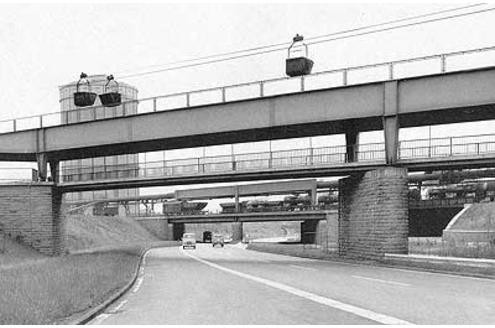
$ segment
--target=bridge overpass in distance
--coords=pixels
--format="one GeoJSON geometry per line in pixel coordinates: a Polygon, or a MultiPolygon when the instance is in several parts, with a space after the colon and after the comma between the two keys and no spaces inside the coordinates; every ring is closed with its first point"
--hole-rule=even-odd
{"type": "MultiPolygon", "coordinates": [[[[96,120],[99,108],[83,109],[93,120],[65,125],[60,112],[27,119],[35,122],[34,128],[20,130],[26,119],[1,122],[0,127],[7,125],[7,132],[0,134],[0,161],[37,161],[39,180],[44,181],[48,178],[48,162],[54,182],[51,186],[40,184],[36,192],[51,197],[48,213],[39,213],[44,218],[52,217],[48,225],[40,224],[41,228],[50,230],[40,235],[52,242],[46,249],[58,252],[63,246],[63,223],[59,215],[62,193],[70,191],[121,188],[136,186],[209,183],[213,182],[324,176],[349,176],[340,182],[341,202],[339,228],[341,256],[378,258],[385,253],[407,253],[407,171],[458,168],[492,167],[495,157],[491,142],[465,142],[459,155],[457,144],[439,145],[443,150],[438,153],[423,143],[409,144],[399,141],[399,128],[495,119],[494,66],[447,72],[449,57],[483,51],[477,50],[446,54],[421,58],[438,60],[439,70],[428,75],[405,77],[396,75],[397,67],[409,61],[404,61],[345,69],[324,73],[342,75],[342,85],[330,87],[327,83],[316,87],[310,86],[322,73],[289,79],[252,83],[259,92],[249,99],[234,99],[230,94],[232,86],[173,95],[168,97],[184,97],[185,104],[173,109],[158,111],[167,97],[150,98],[151,112],[135,115],[96,120]],[[104,176],[100,181],[60,181],[60,161],[194,147],[345,133],[346,145],[338,149],[326,150],[321,154],[309,149],[309,163],[273,165],[243,168],[239,158],[230,159],[231,170],[204,170],[204,163],[197,163],[198,171],[152,177],[135,176],[119,177],[104,176]],[[359,140],[359,132],[383,130],[385,143],[379,149],[364,149],[359,140]],[[387,74],[376,81],[352,83],[353,71],[379,67],[385,67],[387,74]],[[285,80],[296,87],[286,94],[269,94],[270,85],[285,80]],[[194,102],[200,92],[220,95],[219,100],[208,103],[194,102]],[[376,155],[366,158],[367,151],[376,155]],[[376,229],[367,229],[379,222],[376,229]]],[[[20,199],[44,199],[27,187],[20,191],[20,199]]],[[[0,205],[9,208],[9,200],[5,198],[0,205]]]]}
{"type": "MultiPolygon", "coordinates": [[[[206,223],[253,222],[293,221],[321,220],[325,220],[327,215],[336,215],[338,214],[337,210],[307,210],[303,211],[288,211],[266,212],[229,213],[217,213],[193,215],[170,215],[160,216],[157,218],[166,220],[170,223],[185,223],[189,224],[206,223]]],[[[139,220],[146,220],[148,217],[139,217],[139,220]]],[[[158,217],[149,217],[155,219],[158,217]]]]}

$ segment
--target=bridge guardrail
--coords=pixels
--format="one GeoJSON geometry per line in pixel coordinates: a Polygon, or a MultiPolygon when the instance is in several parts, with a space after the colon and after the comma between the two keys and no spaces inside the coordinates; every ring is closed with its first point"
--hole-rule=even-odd
{"type": "MultiPolygon", "coordinates": [[[[359,145],[357,152],[353,146],[346,152],[346,146],[323,147],[252,153],[190,158],[127,164],[107,165],[72,166],[63,164],[59,172],[62,182],[82,181],[105,179],[168,176],[175,176],[197,174],[275,169],[332,165],[342,165],[350,162],[349,152],[354,152],[354,158],[359,162],[385,162],[385,150],[383,142],[359,145]]],[[[404,140],[399,142],[398,155],[398,160],[430,159],[448,159],[463,156],[483,157],[489,154],[495,154],[495,135],[475,135],[429,139],[404,140]]]]}

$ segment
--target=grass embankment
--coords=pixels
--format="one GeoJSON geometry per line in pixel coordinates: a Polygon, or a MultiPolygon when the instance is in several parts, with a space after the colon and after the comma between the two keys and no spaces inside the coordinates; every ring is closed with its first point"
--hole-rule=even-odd
{"type": "Polygon", "coordinates": [[[131,218],[107,217],[93,217],[78,216],[67,218],[68,244],[69,255],[58,257],[45,256],[29,248],[8,240],[5,254],[0,254],[0,324],[47,324],[64,321],[62,319],[85,311],[101,303],[130,282],[133,278],[143,250],[154,245],[167,246],[178,245],[174,242],[161,242],[131,218]]]}
{"type": "Polygon", "coordinates": [[[20,263],[41,260],[48,257],[40,253],[30,247],[22,245],[0,234],[0,268],[16,265],[20,263]]]}
{"type": "Polygon", "coordinates": [[[96,306],[125,285],[132,279],[140,259],[142,248],[136,247],[125,250],[116,250],[109,252],[74,255],[47,259],[43,261],[2,270],[0,277],[0,324],[50,324],[60,319],[96,306]]]}
{"type": "Polygon", "coordinates": [[[68,238],[67,242],[69,252],[74,252],[83,250],[136,245],[140,245],[144,243],[154,242],[159,240],[132,218],[126,217],[116,217],[104,216],[98,217],[78,215],[67,217],[67,230],[68,238]]]}

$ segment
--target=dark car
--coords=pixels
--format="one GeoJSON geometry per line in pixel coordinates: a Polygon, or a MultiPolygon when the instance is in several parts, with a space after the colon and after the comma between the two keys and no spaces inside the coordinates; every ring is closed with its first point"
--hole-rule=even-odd
{"type": "Polygon", "coordinates": [[[223,235],[219,234],[213,234],[212,239],[212,246],[215,247],[217,245],[221,245],[219,246],[224,247],[224,243],[225,244],[223,235]]]}
{"type": "Polygon", "coordinates": [[[204,243],[208,243],[212,242],[212,232],[208,231],[204,231],[206,232],[203,232],[203,241],[204,243]]]}

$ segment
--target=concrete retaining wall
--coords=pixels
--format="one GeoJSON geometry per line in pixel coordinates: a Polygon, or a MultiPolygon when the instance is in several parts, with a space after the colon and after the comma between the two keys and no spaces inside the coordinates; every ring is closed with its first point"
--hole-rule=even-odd
{"type": "Polygon", "coordinates": [[[465,230],[444,230],[442,238],[446,243],[452,243],[456,245],[462,245],[472,243],[491,243],[495,246],[495,231],[487,231],[465,230]]]}
{"type": "Polygon", "coordinates": [[[57,193],[51,183],[26,184],[6,185],[0,186],[0,223],[4,234],[21,243],[30,246],[44,254],[55,255],[63,253],[66,244],[65,221],[60,214],[60,208],[62,199],[61,194],[57,193]]]}
{"type": "Polygon", "coordinates": [[[399,265],[411,267],[418,267],[424,269],[429,269],[445,271],[458,272],[464,274],[485,276],[495,278],[495,260],[491,259],[474,259],[450,257],[446,257],[422,255],[410,255],[390,254],[386,254],[382,260],[385,263],[395,265],[399,265]]]}
{"type": "Polygon", "coordinates": [[[477,243],[488,244],[493,247],[495,247],[495,203],[491,202],[489,203],[477,203],[469,205],[455,217],[443,231],[442,238],[448,245],[452,245],[457,247],[462,245],[469,246],[470,244],[477,243]]]}
{"type": "Polygon", "coordinates": [[[304,244],[314,244],[322,247],[328,251],[333,252],[337,252],[338,250],[339,231],[338,218],[338,214],[329,211],[326,215],[326,220],[309,220],[301,223],[301,242],[304,244]]]}
{"type": "Polygon", "coordinates": [[[385,253],[400,254],[408,254],[408,206],[407,169],[388,167],[366,172],[364,175],[354,176],[340,180],[339,211],[339,254],[345,257],[377,259],[383,257],[385,253]]]}

